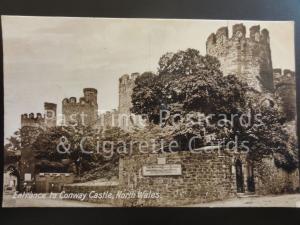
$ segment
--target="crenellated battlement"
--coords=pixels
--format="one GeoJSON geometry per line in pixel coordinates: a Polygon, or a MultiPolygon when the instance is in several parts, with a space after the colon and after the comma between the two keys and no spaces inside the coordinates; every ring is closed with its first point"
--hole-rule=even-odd
{"type": "Polygon", "coordinates": [[[78,99],[76,97],[64,98],[62,101],[62,112],[64,116],[65,122],[64,120],[65,125],[74,124],[79,124],[90,125],[96,121],[97,119],[98,104],[97,103],[97,93],[98,93],[97,89],[91,88],[84,88],[83,91],[84,96],[83,96],[78,99]],[[84,115],[83,119],[80,115],[84,115]]]}
{"type": "Polygon", "coordinates": [[[207,40],[206,44],[208,52],[214,45],[218,44],[222,44],[222,45],[226,44],[227,41],[239,41],[242,39],[247,39],[250,41],[265,43],[269,43],[269,33],[267,29],[262,29],[264,30],[260,31],[260,26],[258,25],[253,26],[249,28],[249,36],[247,36],[246,29],[246,27],[242,24],[234,24],[232,28],[232,34],[230,38],[229,35],[229,31],[228,27],[222,27],[218,29],[215,33],[211,33],[207,39],[207,40]]]}
{"type": "Polygon", "coordinates": [[[84,88],[83,90],[84,96],[79,98],[79,100],[78,102],[76,97],[65,98],[62,100],[62,104],[66,106],[67,105],[72,105],[77,104],[81,105],[86,104],[97,105],[97,89],[91,88],[84,88]]]}
{"type": "Polygon", "coordinates": [[[64,98],[62,102],[64,104],[76,104],[77,102],[77,98],[75,97],[72,97],[68,98],[64,98]]]}
{"type": "Polygon", "coordinates": [[[21,128],[30,126],[31,127],[40,127],[38,128],[52,127],[56,126],[56,104],[52,103],[45,102],[44,105],[44,110],[45,110],[44,114],[40,113],[33,113],[33,112],[28,114],[26,113],[21,115],[21,128]]]}
{"type": "Polygon", "coordinates": [[[29,113],[31,114],[24,113],[26,114],[22,114],[21,117],[21,118],[25,120],[26,119],[34,121],[40,120],[44,120],[44,115],[43,117],[41,113],[35,113],[37,114],[33,113],[29,113]]]}
{"type": "Polygon", "coordinates": [[[273,71],[274,77],[275,75],[278,76],[288,76],[295,77],[295,72],[289,69],[285,69],[283,70],[280,68],[277,68],[273,69],[273,71]]]}
{"type": "Polygon", "coordinates": [[[119,83],[122,85],[126,85],[126,84],[134,82],[136,78],[140,75],[139,73],[135,72],[136,73],[132,73],[131,75],[126,74],[122,75],[119,79],[119,83]]]}
{"type": "Polygon", "coordinates": [[[274,84],[276,89],[274,90],[278,90],[278,88],[289,88],[286,86],[291,86],[291,89],[296,89],[295,74],[295,72],[289,69],[285,69],[283,70],[279,68],[277,68],[273,69],[274,84]]]}
{"type": "Polygon", "coordinates": [[[259,25],[253,26],[249,28],[249,35],[247,35],[247,28],[242,24],[236,24],[232,26],[232,34],[230,37],[228,27],[221,27],[216,32],[211,34],[207,39],[206,46],[207,54],[217,57],[221,64],[221,69],[224,75],[234,74],[251,87],[259,91],[273,91],[273,73],[271,55],[269,31],[265,29],[261,30],[259,25]]]}
{"type": "Polygon", "coordinates": [[[43,128],[45,125],[45,119],[42,115],[41,113],[33,114],[35,113],[32,113],[28,114],[22,114],[21,117],[21,127],[36,127],[43,128]]]}

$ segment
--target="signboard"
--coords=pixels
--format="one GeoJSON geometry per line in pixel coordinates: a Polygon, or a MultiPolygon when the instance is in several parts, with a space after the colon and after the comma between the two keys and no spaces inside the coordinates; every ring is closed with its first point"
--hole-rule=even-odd
{"type": "Polygon", "coordinates": [[[157,158],[157,164],[161,164],[159,165],[163,164],[166,164],[166,158],[159,157],[161,158],[157,158]]]}
{"type": "Polygon", "coordinates": [[[161,164],[157,165],[153,164],[155,165],[147,165],[143,166],[142,170],[143,176],[171,176],[182,175],[182,169],[180,164],[161,164]]]}
{"type": "Polygon", "coordinates": [[[29,173],[25,173],[24,180],[27,181],[31,181],[31,174],[29,173]]]}

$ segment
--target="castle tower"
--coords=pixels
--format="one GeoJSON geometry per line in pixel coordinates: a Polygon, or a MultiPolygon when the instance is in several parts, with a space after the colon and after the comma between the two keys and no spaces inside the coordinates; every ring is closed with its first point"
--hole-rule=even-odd
{"type": "Polygon", "coordinates": [[[212,33],[208,38],[206,44],[206,48],[207,54],[217,57],[221,64],[221,69],[224,75],[235,74],[243,81],[247,83],[251,87],[258,91],[273,91],[274,86],[273,83],[273,72],[271,56],[269,32],[265,28],[260,32],[260,26],[252,26],[249,31],[250,31],[249,37],[246,37],[246,27],[242,24],[235,24],[232,28],[232,36],[229,38],[228,31],[228,27],[222,27],[218,29],[216,33],[212,33]]]}
{"type": "Polygon", "coordinates": [[[130,108],[132,107],[131,96],[132,95],[134,86],[135,80],[139,74],[140,73],[132,73],[131,76],[130,76],[126,74],[119,78],[119,105],[118,110],[120,114],[130,114],[130,108]]]}
{"type": "Polygon", "coordinates": [[[45,102],[44,104],[45,116],[44,114],[45,122],[45,126],[49,128],[50,127],[54,127],[56,126],[57,116],[57,105],[53,103],[51,103],[45,102]]]}
{"type": "Polygon", "coordinates": [[[77,101],[76,97],[72,97],[63,99],[62,104],[62,111],[64,118],[64,124],[62,124],[67,126],[72,125],[77,125],[92,126],[96,123],[97,119],[98,108],[97,99],[97,90],[93,88],[86,88],[83,90],[84,96],[80,98],[78,102],[77,101]]]}
{"type": "Polygon", "coordinates": [[[292,71],[287,69],[283,70],[275,68],[273,72],[274,76],[275,95],[276,97],[279,101],[279,106],[281,110],[284,114],[288,121],[290,121],[295,119],[297,110],[296,109],[296,81],[295,72],[292,71]]]}
{"type": "Polygon", "coordinates": [[[44,117],[41,113],[33,114],[35,113],[26,114],[22,114],[21,117],[21,143],[23,147],[28,146],[30,146],[36,139],[42,130],[44,130],[47,128],[56,126],[56,104],[52,103],[44,103],[45,113],[44,117]],[[48,117],[47,115],[48,112],[48,117]]]}

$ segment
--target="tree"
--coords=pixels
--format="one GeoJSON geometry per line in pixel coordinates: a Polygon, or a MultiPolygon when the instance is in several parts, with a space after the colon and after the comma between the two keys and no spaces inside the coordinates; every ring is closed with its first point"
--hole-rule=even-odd
{"type": "Polygon", "coordinates": [[[7,137],[7,142],[4,146],[4,162],[5,164],[16,163],[20,158],[22,148],[21,143],[21,139],[20,130],[19,130],[15,132],[14,131],[14,135],[8,138],[7,137]]]}
{"type": "Polygon", "coordinates": [[[180,51],[175,54],[168,53],[162,56],[159,62],[158,76],[152,73],[142,74],[135,82],[135,87],[133,91],[132,98],[133,106],[131,112],[138,114],[148,114],[150,121],[157,123],[159,122],[160,110],[169,110],[172,114],[179,111],[183,114],[193,111],[199,111],[206,114],[213,113],[224,113],[228,114],[241,112],[246,105],[245,98],[245,91],[248,85],[238,80],[234,75],[222,76],[220,69],[220,63],[216,58],[208,55],[202,57],[196,49],[188,49],[185,51],[180,51]]]}
{"type": "Polygon", "coordinates": [[[145,72],[135,79],[135,86],[133,90],[132,101],[133,106],[131,110],[133,114],[134,113],[148,116],[149,120],[153,122],[158,123],[159,118],[158,118],[160,107],[162,103],[161,95],[163,97],[162,88],[162,83],[160,83],[157,75],[153,73],[149,72],[145,72]]]}
{"type": "Polygon", "coordinates": [[[117,141],[124,141],[129,142],[130,136],[119,128],[113,128],[100,131],[97,132],[90,127],[83,126],[71,127],[66,127],[62,126],[47,129],[40,134],[32,145],[32,150],[37,161],[36,166],[37,171],[44,172],[66,172],[68,171],[77,172],[78,175],[87,176],[91,177],[86,172],[102,168],[101,174],[94,174],[93,178],[96,179],[102,174],[102,175],[106,172],[111,173],[112,170],[116,174],[116,170],[119,156],[116,152],[120,145],[117,141]],[[75,171],[73,167],[76,167],[75,171]]]}
{"type": "Polygon", "coordinates": [[[259,160],[266,155],[275,155],[276,165],[290,171],[295,168],[298,162],[295,145],[295,141],[291,140],[290,136],[284,128],[285,119],[273,102],[266,106],[260,101],[265,94],[259,93],[252,89],[245,83],[241,81],[234,75],[223,76],[220,70],[220,64],[217,58],[207,55],[202,57],[196,49],[188,49],[185,51],[179,51],[176,53],[168,53],[162,56],[159,61],[158,74],[146,73],[136,79],[132,97],[132,105],[131,112],[138,114],[148,114],[150,123],[158,124],[162,121],[165,121],[163,126],[170,125],[170,119],[161,120],[161,116],[166,117],[161,111],[168,111],[169,115],[180,114],[179,124],[173,127],[172,135],[181,145],[181,150],[187,150],[188,146],[188,141],[193,137],[198,137],[197,142],[193,143],[198,147],[205,145],[205,139],[204,135],[213,135],[218,139],[225,139],[225,144],[237,137],[239,143],[246,141],[248,142],[249,152],[248,157],[254,160],[259,160]],[[194,116],[186,118],[186,115],[200,112],[207,116],[211,114],[215,115],[209,121],[218,126],[210,127],[201,123],[200,119],[194,116]],[[220,115],[224,115],[228,119],[233,119],[228,127],[227,122],[221,126],[219,125],[220,115]],[[243,118],[244,115],[250,113],[250,117],[243,118]],[[255,117],[257,114],[261,115],[260,120],[255,117]],[[245,121],[247,125],[242,125],[245,121]]]}

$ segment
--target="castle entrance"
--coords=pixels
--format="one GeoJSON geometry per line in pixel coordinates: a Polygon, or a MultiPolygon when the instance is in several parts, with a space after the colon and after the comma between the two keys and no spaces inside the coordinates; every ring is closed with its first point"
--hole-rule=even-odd
{"type": "Polygon", "coordinates": [[[239,193],[243,193],[244,191],[244,183],[242,167],[242,163],[240,159],[237,159],[235,163],[236,175],[237,192],[239,193]]]}
{"type": "Polygon", "coordinates": [[[6,169],[4,173],[4,186],[9,190],[11,190],[20,191],[20,174],[15,165],[9,165],[6,169]]]}

